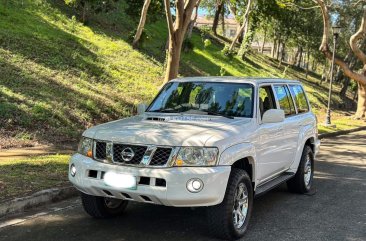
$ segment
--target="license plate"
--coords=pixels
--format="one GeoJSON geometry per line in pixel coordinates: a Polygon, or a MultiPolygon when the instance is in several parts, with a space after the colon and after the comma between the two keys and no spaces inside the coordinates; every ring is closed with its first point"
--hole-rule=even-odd
{"type": "Polygon", "coordinates": [[[126,174],[122,174],[111,172],[106,172],[104,176],[104,183],[108,186],[116,188],[121,188],[137,190],[137,180],[135,176],[130,175],[126,174]]]}

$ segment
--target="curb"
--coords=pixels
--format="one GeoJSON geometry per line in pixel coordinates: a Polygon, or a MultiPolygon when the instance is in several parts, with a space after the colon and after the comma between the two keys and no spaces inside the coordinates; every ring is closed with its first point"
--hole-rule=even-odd
{"type": "Polygon", "coordinates": [[[348,134],[354,132],[365,130],[366,130],[366,126],[362,126],[362,127],[355,128],[353,129],[338,131],[329,133],[321,134],[317,137],[320,139],[331,137],[333,137],[341,135],[348,134]]]}
{"type": "Polygon", "coordinates": [[[60,201],[74,196],[77,196],[79,192],[73,187],[66,187],[62,188],[55,188],[43,190],[35,193],[29,196],[17,198],[0,203],[0,218],[10,214],[22,212],[30,208],[46,204],[48,203],[60,201]]]}

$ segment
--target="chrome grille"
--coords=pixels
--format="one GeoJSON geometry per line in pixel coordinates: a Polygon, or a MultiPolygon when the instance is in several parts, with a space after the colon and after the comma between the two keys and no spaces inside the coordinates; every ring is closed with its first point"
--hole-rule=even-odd
{"type": "Polygon", "coordinates": [[[147,146],[130,145],[122,144],[114,144],[113,147],[113,161],[119,163],[136,165],[140,164],[145,153],[147,149],[147,146]],[[134,154],[133,157],[130,161],[127,161],[123,160],[122,156],[122,152],[128,148],[131,148],[134,154]]]}
{"type": "Polygon", "coordinates": [[[166,164],[167,163],[172,152],[172,148],[168,148],[158,147],[155,152],[150,162],[150,165],[155,166],[162,166],[166,164]]]}
{"type": "Polygon", "coordinates": [[[96,159],[106,159],[106,142],[102,142],[96,141],[95,144],[95,155],[94,155],[96,159]]]}
{"type": "Polygon", "coordinates": [[[117,143],[95,140],[94,143],[94,158],[98,160],[102,160],[107,163],[113,162],[117,164],[121,164],[139,166],[152,166],[157,167],[168,166],[169,159],[171,159],[175,149],[171,147],[158,146],[152,145],[148,145],[144,146],[140,145],[136,145],[117,143]],[[133,151],[134,154],[131,160],[127,161],[122,158],[122,153],[126,148],[130,148],[129,151],[133,151]]]}

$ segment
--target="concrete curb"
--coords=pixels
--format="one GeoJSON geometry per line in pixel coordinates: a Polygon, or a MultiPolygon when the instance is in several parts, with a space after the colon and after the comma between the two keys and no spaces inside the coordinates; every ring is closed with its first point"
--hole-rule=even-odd
{"type": "Polygon", "coordinates": [[[366,126],[363,126],[361,127],[356,128],[352,129],[339,131],[329,133],[321,134],[320,134],[318,138],[321,139],[325,138],[338,136],[341,135],[348,134],[354,132],[365,130],[366,130],[366,126]]]}
{"type": "Polygon", "coordinates": [[[78,195],[78,191],[73,187],[65,187],[63,188],[54,188],[40,191],[29,196],[14,199],[5,201],[0,203],[0,218],[5,216],[9,214],[21,212],[27,209],[38,206],[53,202],[55,202],[69,198],[78,195]]]}

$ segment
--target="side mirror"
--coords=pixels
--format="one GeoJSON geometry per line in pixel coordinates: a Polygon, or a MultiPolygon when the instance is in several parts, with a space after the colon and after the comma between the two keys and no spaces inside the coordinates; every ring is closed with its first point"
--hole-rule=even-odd
{"type": "Polygon", "coordinates": [[[283,110],[279,109],[269,109],[271,110],[267,110],[263,115],[262,119],[262,123],[276,123],[283,122],[285,118],[285,115],[283,110]]]}
{"type": "Polygon", "coordinates": [[[137,114],[139,115],[143,114],[146,110],[147,109],[147,105],[143,103],[139,104],[137,106],[137,114]]]}

